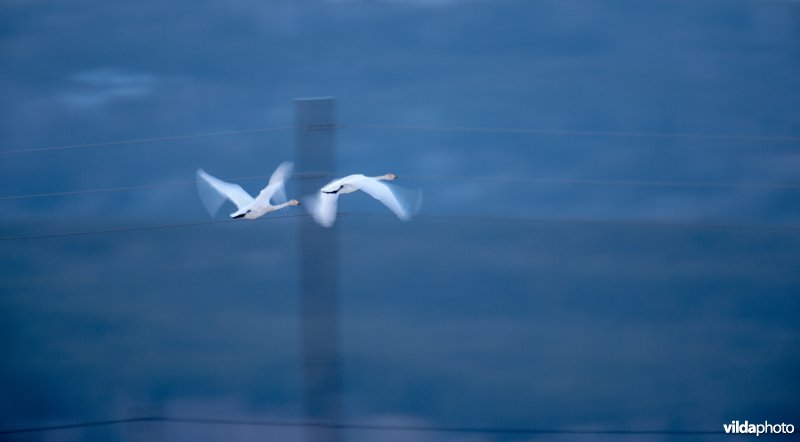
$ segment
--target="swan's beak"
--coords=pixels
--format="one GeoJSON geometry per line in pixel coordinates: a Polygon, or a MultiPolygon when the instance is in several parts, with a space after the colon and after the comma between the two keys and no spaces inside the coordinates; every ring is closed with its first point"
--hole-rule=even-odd
{"type": "Polygon", "coordinates": [[[397,179],[397,175],[393,173],[389,173],[388,172],[387,177],[389,180],[393,180],[397,179]]]}

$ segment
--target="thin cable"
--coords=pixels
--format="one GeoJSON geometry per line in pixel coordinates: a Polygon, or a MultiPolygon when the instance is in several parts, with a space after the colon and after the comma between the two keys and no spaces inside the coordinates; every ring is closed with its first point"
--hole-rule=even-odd
{"type": "MultiPolygon", "coordinates": [[[[800,233],[800,226],[783,225],[700,223],[673,221],[637,221],[615,220],[591,220],[548,218],[459,215],[445,215],[418,215],[417,218],[439,221],[497,223],[495,222],[555,225],[615,226],[639,228],[663,228],[717,230],[765,231],[777,233],[795,234],[800,233]]],[[[229,223],[242,221],[230,219],[219,221],[208,221],[129,227],[73,232],[65,232],[0,238],[0,242],[41,239],[99,234],[109,234],[126,232],[155,230],[229,223]]],[[[392,218],[392,215],[365,213],[340,212],[338,216],[358,216],[366,218],[392,218]]],[[[270,220],[288,218],[304,218],[310,216],[306,214],[275,216],[260,218],[258,220],[270,220]]]]}
{"type": "MultiPolygon", "coordinates": [[[[550,129],[465,126],[405,125],[380,124],[338,124],[334,125],[326,125],[323,129],[353,128],[426,131],[490,133],[507,133],[551,135],[613,137],[654,138],[665,138],[719,140],[756,141],[800,142],[800,137],[794,136],[768,136],[712,134],[696,133],[672,133],[621,131],[558,130],[550,129]]],[[[22,149],[0,150],[0,155],[4,155],[79,149],[159,142],[254,133],[286,130],[299,128],[291,125],[196,134],[134,139],[119,140],[104,142],[61,145],[22,149]]],[[[309,130],[316,129],[309,126],[309,130]]]]}
{"type": "MultiPolygon", "coordinates": [[[[461,181],[501,182],[539,184],[596,185],[631,187],[673,187],[696,188],[744,188],[786,190],[800,190],[800,184],[789,183],[727,182],[669,181],[623,180],[574,179],[564,178],[537,178],[515,177],[483,176],[420,175],[402,175],[403,178],[426,180],[461,181]]],[[[89,189],[54,192],[0,196],[0,201],[66,196],[71,196],[87,194],[151,189],[194,185],[195,181],[181,181],[183,182],[164,183],[89,189]]],[[[294,174],[292,178],[301,180],[323,178],[330,175],[322,172],[294,174]]],[[[258,175],[254,176],[224,178],[228,181],[246,181],[267,179],[270,175],[258,175]]]]}
{"type": "Polygon", "coordinates": [[[160,137],[148,138],[130,139],[105,142],[76,144],[52,146],[22,149],[4,150],[0,150],[0,154],[16,154],[40,152],[68,150],[88,148],[110,147],[124,145],[149,143],[190,139],[226,136],[243,134],[267,132],[287,130],[296,128],[296,126],[278,126],[276,127],[269,127],[218,132],[160,137]]]}
{"type": "MultiPolygon", "coordinates": [[[[718,230],[768,231],[779,233],[795,234],[800,233],[800,226],[786,225],[749,224],[701,223],[674,221],[638,221],[549,218],[500,216],[475,215],[422,214],[415,217],[415,218],[439,221],[477,222],[486,223],[494,223],[498,222],[509,223],[556,225],[574,226],[578,225],[601,226],[610,226],[652,228],[718,230]]],[[[350,212],[349,216],[372,218],[394,218],[392,214],[383,214],[356,212],[350,212]]]]}
{"type": "Polygon", "coordinates": [[[402,425],[380,424],[336,423],[301,421],[275,421],[253,420],[209,419],[164,417],[157,420],[166,422],[199,424],[246,426],[295,427],[308,427],[353,430],[388,431],[429,432],[463,433],[500,434],[593,434],[626,435],[660,434],[673,435],[689,435],[720,434],[720,431],[686,430],[574,430],[531,428],[472,427],[454,427],[427,425],[402,425]]]}
{"type": "MultiPolygon", "coordinates": [[[[41,198],[47,197],[70,196],[96,193],[117,192],[137,190],[142,190],[171,187],[180,187],[184,186],[195,185],[196,181],[181,181],[179,182],[151,184],[128,186],[100,188],[66,191],[0,196],[0,201],[41,198]]],[[[325,173],[310,172],[293,174],[291,179],[298,179],[298,180],[323,178],[327,176],[325,173]]],[[[224,178],[228,181],[244,181],[263,180],[268,178],[272,175],[256,175],[240,177],[224,178]]]]}
{"type": "Polygon", "coordinates": [[[635,187],[661,187],[716,188],[751,188],[793,190],[800,190],[800,183],[738,182],[713,182],[691,181],[660,181],[638,180],[612,180],[590,179],[549,178],[510,177],[488,176],[459,176],[437,175],[402,175],[402,178],[408,178],[426,180],[443,180],[501,182],[514,182],[536,184],[564,184],[587,185],[601,185],[635,187]]]}
{"type": "Polygon", "coordinates": [[[105,426],[110,426],[129,423],[150,422],[161,420],[160,418],[154,417],[141,417],[137,418],[133,418],[97,421],[92,421],[69,424],[46,426],[22,428],[14,429],[0,430],[0,435],[4,435],[41,432],[58,431],[105,426]]]}
{"type": "MultiPolygon", "coordinates": [[[[96,230],[91,230],[72,232],[64,232],[12,237],[4,237],[0,238],[0,242],[42,239],[61,237],[82,236],[100,234],[110,234],[127,232],[157,230],[210,225],[225,224],[243,221],[233,219],[226,220],[204,221],[181,223],[166,224],[116,228],[96,230]]],[[[291,218],[304,218],[309,216],[306,214],[297,214],[295,215],[278,215],[259,218],[255,221],[273,220],[291,218]]]]}
{"type": "Polygon", "coordinates": [[[622,436],[647,435],[709,435],[724,434],[720,431],[704,430],[624,430],[620,429],[602,430],[579,430],[532,428],[476,427],[468,427],[421,425],[364,424],[358,423],[334,423],[307,421],[251,420],[168,417],[157,416],[122,419],[84,422],[71,424],[0,430],[1,435],[56,431],[133,423],[154,422],[212,425],[299,428],[321,428],[351,430],[421,432],[476,434],[555,434],[618,435],[622,436]]]}
{"type": "Polygon", "coordinates": [[[195,183],[190,181],[183,182],[163,183],[145,185],[123,186],[117,187],[99,188],[78,190],[24,194],[0,196],[0,201],[43,198],[48,197],[70,196],[96,193],[119,192],[135,190],[141,190],[162,188],[187,186],[195,183]]]}
{"type": "Polygon", "coordinates": [[[677,133],[646,132],[628,131],[601,131],[579,130],[566,130],[523,128],[485,127],[469,126],[450,126],[416,125],[366,124],[349,124],[345,127],[353,128],[422,131],[451,132],[528,134],[600,137],[643,138],[680,139],[718,140],[741,141],[771,141],[795,143],[800,141],[800,136],[763,136],[731,134],[677,133]]]}

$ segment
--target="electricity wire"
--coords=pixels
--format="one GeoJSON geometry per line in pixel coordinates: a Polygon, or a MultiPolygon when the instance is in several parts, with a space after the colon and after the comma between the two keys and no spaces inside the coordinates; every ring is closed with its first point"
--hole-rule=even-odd
{"type": "Polygon", "coordinates": [[[204,425],[272,427],[295,428],[315,428],[349,430],[384,431],[422,432],[435,433],[490,434],[524,435],[537,434],[603,435],[627,436],[646,435],[669,435],[680,436],[725,434],[721,431],[703,430],[669,430],[655,429],[633,430],[619,429],[597,430],[583,430],[536,428],[492,427],[476,427],[420,425],[342,423],[303,421],[263,420],[252,420],[174,417],[162,416],[150,416],[121,419],[80,422],[69,424],[0,430],[0,435],[5,435],[67,430],[125,424],[155,422],[204,425]]]}

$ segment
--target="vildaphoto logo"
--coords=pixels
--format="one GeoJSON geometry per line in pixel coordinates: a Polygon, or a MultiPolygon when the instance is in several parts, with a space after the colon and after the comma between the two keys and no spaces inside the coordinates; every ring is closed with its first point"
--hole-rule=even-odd
{"type": "Polygon", "coordinates": [[[793,434],[795,429],[794,425],[782,423],[778,424],[770,424],[766,421],[763,423],[753,424],[746,420],[742,422],[735,420],[728,424],[723,424],[723,427],[726,433],[731,434],[754,434],[757,436],[764,434],[793,434]]]}

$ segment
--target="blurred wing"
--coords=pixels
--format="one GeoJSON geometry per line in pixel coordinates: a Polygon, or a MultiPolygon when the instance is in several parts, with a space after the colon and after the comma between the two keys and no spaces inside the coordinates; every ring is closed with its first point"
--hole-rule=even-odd
{"type": "Polygon", "coordinates": [[[256,198],[256,201],[260,204],[266,204],[272,199],[278,204],[282,203],[286,201],[285,188],[285,181],[288,180],[292,173],[293,167],[293,162],[282,162],[276,169],[271,176],[268,184],[259,194],[256,198]]]}
{"type": "Polygon", "coordinates": [[[253,203],[253,198],[237,184],[228,183],[218,179],[208,174],[203,169],[198,169],[197,174],[197,184],[198,190],[201,200],[213,217],[226,199],[231,201],[240,209],[253,203]]]}
{"type": "Polygon", "coordinates": [[[410,218],[418,214],[421,210],[423,198],[423,192],[422,188],[410,189],[390,184],[385,184],[389,187],[404,209],[405,209],[408,216],[410,218]]]}
{"type": "Polygon", "coordinates": [[[331,227],[336,220],[338,194],[327,194],[320,192],[317,195],[308,197],[304,199],[303,204],[315,220],[318,223],[324,227],[331,227]]]}
{"type": "Polygon", "coordinates": [[[385,205],[401,219],[406,221],[420,211],[422,199],[422,193],[421,189],[413,190],[406,189],[386,183],[370,178],[364,178],[352,184],[359,186],[360,189],[381,202],[385,205]]]}

